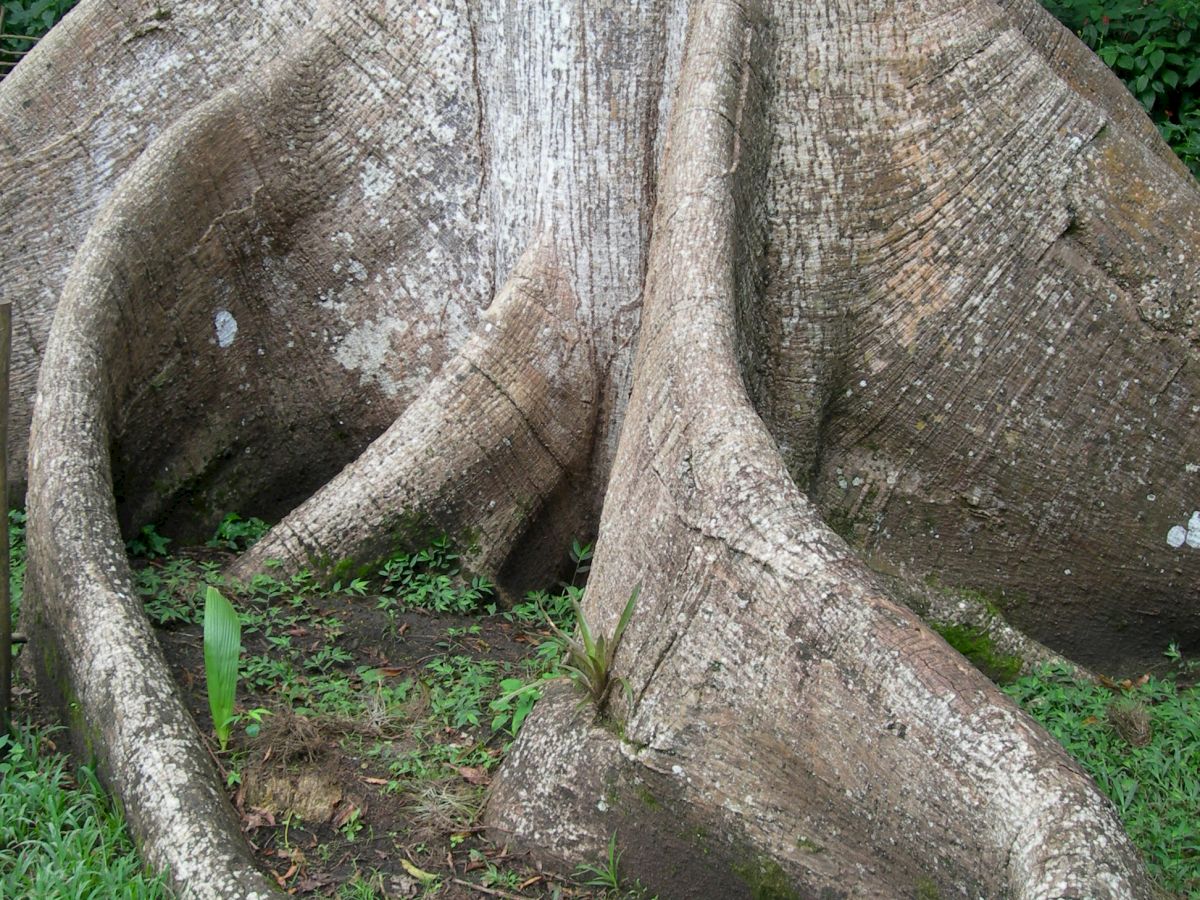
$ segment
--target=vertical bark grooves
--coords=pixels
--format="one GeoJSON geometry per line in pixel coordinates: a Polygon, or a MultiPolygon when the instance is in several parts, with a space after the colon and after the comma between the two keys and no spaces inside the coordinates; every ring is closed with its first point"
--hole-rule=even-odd
{"type": "MultiPolygon", "coordinates": [[[[736,112],[746,102],[744,68],[760,66],[766,23],[751,5],[709,1],[694,12],[661,182],[634,386],[603,518],[586,611],[594,627],[609,632],[634,583],[642,583],[641,601],[618,655],[618,674],[629,679],[634,707],[615,702],[621,737],[610,739],[599,800],[577,754],[586,742],[557,709],[535,711],[495,789],[488,822],[511,837],[555,855],[595,849],[613,829],[635,834],[630,848],[666,844],[619,786],[656,783],[675,821],[688,823],[701,811],[722,824],[715,860],[744,875],[746,894],[772,878],[808,893],[849,889],[857,896],[916,894],[927,884],[944,891],[1017,896],[1149,897],[1144,873],[1110,806],[1061,748],[906,610],[891,603],[868,572],[824,525],[788,476],[774,443],[748,401],[739,369],[735,333],[739,260],[754,258],[753,248],[738,248],[734,212],[758,192],[762,173],[734,165],[738,151],[762,124],[736,112]],[[549,829],[544,822],[564,805],[571,828],[549,829]]],[[[689,896],[686,883],[651,883],[666,896],[689,896]]],[[[689,855],[698,856],[705,841],[696,838],[689,855]]]]}
{"type": "Polygon", "coordinates": [[[488,310],[474,336],[400,418],[357,459],[289,515],[239,560],[231,574],[246,579],[270,560],[282,562],[285,572],[309,565],[319,571],[346,571],[375,561],[433,529],[456,536],[472,569],[492,573],[499,571],[513,545],[549,495],[585,466],[590,452],[597,390],[592,348],[577,319],[579,305],[551,246],[539,242],[527,251],[488,310]]]}
{"type": "Polygon", "coordinates": [[[593,528],[614,455],[630,379],[654,197],[661,125],[670,107],[676,60],[670,49],[679,36],[670,26],[685,13],[687,1],[564,3],[557,0],[531,0],[519,4],[483,3],[476,19],[478,84],[488,168],[482,203],[491,226],[487,234],[494,271],[502,277],[538,235],[552,234],[561,267],[579,302],[579,317],[594,349],[599,387],[593,466],[582,491],[593,528]]]}

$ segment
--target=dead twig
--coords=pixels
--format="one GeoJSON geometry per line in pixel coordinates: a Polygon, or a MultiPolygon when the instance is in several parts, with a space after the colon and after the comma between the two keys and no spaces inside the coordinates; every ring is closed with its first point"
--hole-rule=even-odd
{"type": "Polygon", "coordinates": [[[499,889],[486,887],[460,878],[452,878],[453,882],[484,894],[505,898],[510,898],[510,900],[531,900],[527,895],[514,893],[499,889]]]}

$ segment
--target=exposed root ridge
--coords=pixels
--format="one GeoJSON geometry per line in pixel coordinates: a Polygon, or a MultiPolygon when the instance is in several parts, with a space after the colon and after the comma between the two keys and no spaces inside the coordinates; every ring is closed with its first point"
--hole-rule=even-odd
{"type": "Polygon", "coordinates": [[[614,696],[620,739],[570,714],[565,696],[535,710],[493,788],[488,823],[519,844],[561,859],[596,853],[614,831],[620,834],[630,870],[663,896],[745,896],[763,891],[890,897],[937,891],[1016,897],[1144,897],[1150,895],[1141,864],[1108,803],[1058,745],[907,610],[895,604],[791,482],[778,451],[746,395],[735,352],[736,262],[754,254],[737,246],[736,210],[755,189],[756,171],[743,164],[731,178],[731,154],[763,123],[745,115],[739,144],[732,131],[744,79],[738,65],[756,65],[754,54],[742,54],[746,23],[763,28],[755,5],[711,0],[695,10],[674,113],[651,252],[635,386],[605,507],[585,611],[596,631],[609,632],[634,583],[642,583],[639,604],[620,649],[615,673],[626,678],[637,705],[630,709],[614,696]]]}
{"type": "Polygon", "coordinates": [[[434,381],[362,455],[276,526],[232,567],[233,576],[245,579],[275,560],[288,572],[309,565],[326,574],[375,561],[432,528],[458,537],[470,568],[495,574],[526,525],[556,487],[586,463],[594,420],[596,382],[590,348],[576,321],[576,300],[549,244],[538,244],[525,253],[470,340],[434,381]]]}
{"type": "Polygon", "coordinates": [[[1096,677],[1092,672],[1040,643],[1012,625],[1000,611],[983,597],[968,591],[926,586],[905,578],[880,576],[890,596],[907,606],[929,623],[965,626],[976,629],[990,640],[997,653],[1014,656],[1020,660],[1020,673],[1027,674],[1044,665],[1054,665],[1066,668],[1078,677],[1087,679],[1096,677]]]}
{"type": "Polygon", "coordinates": [[[205,171],[178,165],[180,147],[214,133],[239,136],[231,94],[226,92],[182,119],[144,154],[113,197],[81,249],[59,305],[39,381],[39,398],[30,441],[29,560],[23,615],[31,638],[29,650],[44,694],[67,716],[76,750],[97,769],[121,803],[147,864],[166,872],[176,892],[184,898],[264,898],[275,895],[274,885],[259,871],[151,629],[133,583],[114,506],[110,453],[115,401],[128,374],[115,362],[126,335],[131,307],[152,294],[156,264],[167,266],[190,236],[182,227],[148,252],[141,230],[159,205],[182,193],[205,171]]]}

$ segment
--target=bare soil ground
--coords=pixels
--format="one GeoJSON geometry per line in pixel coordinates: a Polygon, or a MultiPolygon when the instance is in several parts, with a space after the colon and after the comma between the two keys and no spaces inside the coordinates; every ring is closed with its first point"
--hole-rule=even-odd
{"type": "MultiPolygon", "coordinates": [[[[547,668],[549,627],[526,610],[524,619],[500,611],[469,616],[437,612],[375,594],[317,591],[304,585],[301,602],[284,590],[231,598],[243,619],[243,672],[235,707],[242,717],[223,752],[214,738],[205,685],[202,627],[198,615],[158,627],[161,644],[262,865],[292,895],[350,897],[595,897],[624,895],[584,886],[559,873],[546,872],[484,837],[477,822],[490,778],[513,736],[503,727],[494,731],[489,702],[504,693],[499,682],[516,677],[527,683],[547,668]]],[[[200,548],[176,556],[216,569],[229,556],[200,548]]],[[[139,567],[170,572],[170,563],[141,560],[139,567]]],[[[179,597],[195,590],[177,585],[159,590],[179,597]]]]}

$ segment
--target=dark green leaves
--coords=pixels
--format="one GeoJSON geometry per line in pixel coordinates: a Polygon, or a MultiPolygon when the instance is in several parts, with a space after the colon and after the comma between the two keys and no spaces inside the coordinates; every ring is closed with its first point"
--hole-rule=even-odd
{"type": "Polygon", "coordinates": [[[1200,4],[1195,0],[1042,0],[1047,9],[1083,40],[1122,80],[1156,122],[1162,135],[1179,157],[1196,173],[1200,173],[1200,140],[1197,136],[1200,119],[1200,97],[1193,88],[1200,80],[1200,4]]]}

